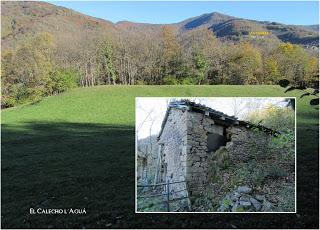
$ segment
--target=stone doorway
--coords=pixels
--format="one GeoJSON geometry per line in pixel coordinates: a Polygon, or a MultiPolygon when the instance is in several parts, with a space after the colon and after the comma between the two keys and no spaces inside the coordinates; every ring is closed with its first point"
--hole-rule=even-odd
{"type": "Polygon", "coordinates": [[[212,133],[208,132],[207,135],[207,146],[208,152],[214,152],[222,146],[225,146],[227,141],[225,136],[216,133],[212,133]]]}

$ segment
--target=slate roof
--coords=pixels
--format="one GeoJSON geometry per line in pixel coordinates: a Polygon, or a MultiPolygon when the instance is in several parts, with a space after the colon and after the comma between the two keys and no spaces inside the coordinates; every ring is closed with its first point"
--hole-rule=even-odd
{"type": "Polygon", "coordinates": [[[168,117],[170,112],[171,108],[174,108],[183,110],[187,110],[192,112],[196,112],[200,113],[205,114],[219,124],[228,127],[233,125],[236,126],[240,126],[245,127],[249,129],[252,128],[256,128],[271,135],[272,135],[276,136],[280,134],[278,131],[271,129],[259,124],[257,125],[247,121],[243,121],[234,116],[230,116],[219,111],[213,109],[204,105],[196,103],[186,99],[184,99],[177,101],[173,101],[169,103],[164,119],[162,123],[160,132],[158,136],[158,141],[161,136],[168,117]]]}

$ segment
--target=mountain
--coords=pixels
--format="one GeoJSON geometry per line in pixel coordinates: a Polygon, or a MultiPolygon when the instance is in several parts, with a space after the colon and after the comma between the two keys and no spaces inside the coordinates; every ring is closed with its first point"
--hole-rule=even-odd
{"type": "Polygon", "coordinates": [[[88,16],[66,8],[57,6],[43,2],[7,2],[1,1],[1,26],[2,30],[1,35],[1,40],[3,48],[12,47],[40,32],[50,32],[56,39],[62,43],[71,43],[75,40],[86,37],[101,36],[109,34],[114,34],[118,31],[113,23],[105,20],[88,16]]]}
{"type": "Polygon", "coordinates": [[[317,45],[319,38],[318,32],[316,30],[317,25],[305,26],[287,25],[279,23],[274,22],[262,21],[258,21],[239,18],[234,17],[214,12],[215,13],[206,14],[183,21],[179,23],[180,31],[184,31],[191,30],[197,28],[205,28],[209,29],[213,31],[217,37],[230,38],[238,38],[241,36],[247,36],[250,32],[257,33],[264,32],[268,32],[272,37],[272,35],[284,42],[290,42],[295,44],[308,45],[317,45]]]}
{"type": "Polygon", "coordinates": [[[316,25],[309,25],[303,26],[303,27],[312,31],[314,31],[318,33],[319,31],[319,24],[314,24],[316,25]]]}
{"type": "MultiPolygon", "coordinates": [[[[115,23],[105,20],[88,16],[66,8],[43,2],[1,2],[2,10],[2,16],[1,28],[2,26],[1,40],[3,48],[15,47],[21,42],[31,37],[39,32],[51,32],[58,42],[72,46],[76,40],[83,40],[100,39],[106,37],[116,37],[119,33],[138,34],[144,34],[145,36],[156,37],[160,36],[162,24],[156,24],[138,23],[126,21],[115,23]]],[[[213,12],[196,17],[190,18],[178,23],[169,24],[179,33],[183,33],[198,28],[206,28],[213,31],[216,36],[222,40],[239,40],[243,37],[248,37],[250,32],[268,32],[270,38],[278,39],[284,42],[289,42],[306,46],[318,46],[319,35],[317,31],[318,25],[303,26],[287,25],[275,22],[259,21],[244,19],[213,12]]]]}
{"type": "Polygon", "coordinates": [[[124,32],[130,35],[136,35],[141,37],[141,35],[154,38],[155,39],[159,38],[161,35],[161,29],[163,25],[161,24],[157,24],[141,23],[126,21],[122,21],[115,23],[115,28],[116,28],[123,33],[124,32]]]}
{"type": "Polygon", "coordinates": [[[249,31],[263,31],[263,27],[254,21],[242,19],[222,14],[215,12],[208,14],[204,14],[200,16],[185,20],[179,23],[181,31],[185,31],[190,30],[197,28],[205,28],[209,29],[213,31],[217,37],[236,36],[245,35],[249,31]]]}

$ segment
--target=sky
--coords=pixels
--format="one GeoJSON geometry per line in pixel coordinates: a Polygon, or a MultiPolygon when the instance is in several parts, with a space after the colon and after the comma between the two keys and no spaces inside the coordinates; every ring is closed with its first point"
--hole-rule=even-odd
{"type": "Polygon", "coordinates": [[[108,20],[113,22],[124,21],[142,22],[147,23],[162,24],[179,22],[188,18],[198,16],[205,13],[217,12],[241,18],[265,21],[272,21],[287,24],[304,25],[319,24],[319,5],[318,1],[241,1],[186,1],[166,1],[142,1],[138,2],[130,1],[120,1],[116,2],[110,1],[47,1],[50,3],[72,9],[88,15],[108,20]]]}
{"type": "MultiPolygon", "coordinates": [[[[151,97],[141,97],[136,99],[136,134],[138,139],[142,139],[147,137],[151,134],[152,135],[158,135],[163,120],[167,109],[167,105],[170,98],[162,97],[155,98],[151,97]]],[[[285,98],[279,98],[275,97],[271,98],[223,98],[222,97],[216,98],[205,97],[207,98],[196,97],[198,98],[188,98],[191,100],[209,107],[224,113],[231,116],[235,115],[233,108],[236,102],[238,112],[240,113],[236,116],[241,120],[245,120],[245,116],[250,112],[260,110],[266,107],[271,104],[284,107],[287,104],[283,102],[285,98]]]]}

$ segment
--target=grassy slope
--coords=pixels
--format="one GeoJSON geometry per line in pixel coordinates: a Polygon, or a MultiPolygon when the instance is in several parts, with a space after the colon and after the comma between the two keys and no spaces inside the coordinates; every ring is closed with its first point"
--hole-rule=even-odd
{"type": "Polygon", "coordinates": [[[317,227],[318,223],[318,124],[318,111],[308,106],[308,98],[299,99],[297,107],[298,121],[298,215],[240,215],[217,215],[192,217],[163,215],[155,217],[151,215],[140,215],[134,214],[134,105],[136,96],[300,96],[299,92],[284,94],[282,89],[276,86],[111,86],[79,89],[57,96],[46,98],[39,103],[6,110],[2,112],[2,227],[6,228],[55,227],[59,228],[70,227],[85,228],[128,227],[179,227],[230,228],[232,224],[238,227],[246,227],[250,224],[256,227],[288,227],[292,228],[303,227],[317,227]],[[66,208],[86,208],[87,215],[46,215],[29,215],[29,207],[66,208]]]}

